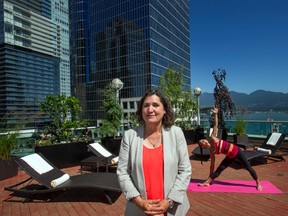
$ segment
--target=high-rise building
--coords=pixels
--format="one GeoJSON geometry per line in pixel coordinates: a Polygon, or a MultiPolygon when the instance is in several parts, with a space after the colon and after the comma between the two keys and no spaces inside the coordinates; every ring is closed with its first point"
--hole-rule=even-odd
{"type": "Polygon", "coordinates": [[[70,58],[69,37],[69,15],[68,0],[51,0],[51,20],[55,23],[60,26],[60,34],[59,32],[60,44],[60,93],[69,96],[71,95],[71,85],[70,58]]]}
{"type": "Polygon", "coordinates": [[[97,125],[99,120],[103,117],[104,111],[101,110],[103,97],[99,91],[102,89],[115,78],[120,78],[125,85],[120,92],[121,103],[125,112],[135,111],[136,107],[136,103],[145,91],[156,88],[159,84],[159,80],[168,67],[177,68],[183,67],[185,88],[190,90],[190,53],[189,30],[189,0],[171,0],[167,1],[151,0],[128,0],[124,1],[114,0],[105,1],[101,0],[69,0],[70,22],[71,33],[70,37],[73,86],[72,93],[76,95],[82,95],[82,103],[86,103],[85,112],[92,124],[97,125]]]}
{"type": "Polygon", "coordinates": [[[70,29],[69,27],[70,35],[70,52],[71,56],[70,60],[71,74],[71,91],[73,95],[79,99],[81,108],[82,108],[83,112],[82,111],[83,118],[89,118],[87,114],[86,84],[90,81],[90,73],[91,75],[89,64],[89,29],[88,0],[77,0],[79,1],[70,0],[69,3],[69,17],[70,29]]]}
{"type": "Polygon", "coordinates": [[[68,11],[68,0],[51,0],[40,0],[29,1],[25,0],[0,0],[0,120],[5,124],[10,125],[22,123],[32,127],[38,126],[44,123],[47,119],[40,113],[39,103],[44,102],[47,95],[58,95],[62,93],[70,95],[70,75],[69,50],[68,11]]]}

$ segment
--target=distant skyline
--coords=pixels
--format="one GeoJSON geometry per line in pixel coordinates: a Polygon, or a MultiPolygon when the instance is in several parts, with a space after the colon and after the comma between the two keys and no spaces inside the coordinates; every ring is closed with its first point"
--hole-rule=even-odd
{"type": "Polygon", "coordinates": [[[227,71],[225,85],[232,91],[249,94],[257,90],[264,90],[278,92],[288,93],[288,0],[190,0],[190,30],[191,52],[191,80],[192,88],[199,87],[205,92],[212,93],[215,86],[215,81],[212,75],[212,70],[224,69],[227,71]]]}

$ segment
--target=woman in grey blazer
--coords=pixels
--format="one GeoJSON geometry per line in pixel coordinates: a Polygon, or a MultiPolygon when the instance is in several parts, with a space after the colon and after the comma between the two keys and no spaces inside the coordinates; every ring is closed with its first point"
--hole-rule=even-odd
{"type": "Polygon", "coordinates": [[[174,125],[174,113],[171,104],[163,94],[158,91],[148,91],[141,99],[136,114],[142,125],[129,130],[124,133],[120,149],[118,166],[117,171],[119,182],[123,193],[127,200],[125,215],[129,216],[154,215],[172,215],[185,216],[190,207],[186,192],[191,176],[192,171],[187,149],[187,145],[182,129],[174,125]]]}

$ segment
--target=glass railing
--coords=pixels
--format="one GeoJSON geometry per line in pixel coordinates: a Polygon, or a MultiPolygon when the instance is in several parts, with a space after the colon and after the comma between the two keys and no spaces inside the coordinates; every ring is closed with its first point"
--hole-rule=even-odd
{"type": "MultiPolygon", "coordinates": [[[[266,137],[268,133],[275,132],[283,133],[287,134],[288,132],[288,121],[272,121],[250,120],[246,120],[246,134],[250,137],[261,138],[261,139],[266,137]]],[[[19,141],[19,147],[13,150],[12,152],[12,156],[22,156],[30,154],[34,152],[34,146],[35,145],[31,144],[35,142],[32,137],[34,131],[32,129],[30,133],[29,130],[24,138],[23,136],[19,141]]],[[[226,123],[226,127],[228,130],[228,135],[232,135],[235,134],[235,128],[236,120],[226,120],[225,123],[226,123]]],[[[210,128],[210,124],[208,120],[203,120],[199,123],[201,123],[201,127],[207,132],[210,128]]],[[[288,140],[288,137],[286,137],[286,140],[288,140]]]]}
{"type": "MultiPolygon", "coordinates": [[[[277,132],[287,134],[288,132],[288,121],[269,121],[251,120],[246,120],[246,134],[257,137],[257,136],[261,137],[262,136],[267,136],[267,134],[273,132],[277,132]]],[[[231,134],[235,134],[235,128],[236,120],[227,120],[225,121],[226,125],[227,130],[228,128],[228,133],[231,134]]],[[[207,121],[203,120],[201,123],[201,127],[205,128],[209,128],[210,126],[209,121],[207,121]]]]}

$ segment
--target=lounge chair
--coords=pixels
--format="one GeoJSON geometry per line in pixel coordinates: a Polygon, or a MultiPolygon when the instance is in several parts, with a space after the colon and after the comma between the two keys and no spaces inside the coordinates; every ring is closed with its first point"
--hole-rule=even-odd
{"type": "Polygon", "coordinates": [[[35,153],[16,159],[16,161],[21,169],[22,169],[31,177],[17,184],[4,188],[5,190],[14,192],[13,196],[26,197],[33,201],[33,196],[44,194],[48,194],[52,192],[69,190],[78,189],[95,189],[103,194],[107,200],[109,204],[113,204],[113,199],[118,198],[121,194],[121,190],[118,181],[117,175],[114,173],[93,173],[85,174],[81,175],[69,176],[69,174],[63,172],[51,163],[40,153],[35,153]]]}
{"type": "Polygon", "coordinates": [[[97,172],[99,172],[99,168],[101,167],[105,167],[107,173],[109,167],[117,165],[119,157],[115,155],[110,152],[100,144],[98,143],[92,143],[87,146],[89,150],[95,154],[85,159],[80,162],[80,169],[82,174],[82,172],[84,167],[90,167],[92,170],[95,166],[97,172]]]}
{"type": "MultiPolygon", "coordinates": [[[[208,148],[203,148],[201,153],[201,149],[199,145],[191,152],[195,155],[205,157],[210,157],[210,149],[208,148]]],[[[210,128],[207,132],[207,137],[211,137],[211,136],[213,129],[214,128],[210,128]]],[[[222,134],[222,129],[218,129],[217,138],[218,136],[221,140],[222,134]]]]}
{"type": "Polygon", "coordinates": [[[275,133],[269,133],[261,146],[251,151],[251,150],[242,151],[248,160],[249,161],[253,160],[257,158],[263,157],[270,158],[274,158],[278,159],[283,160],[285,161],[284,154],[277,154],[277,152],[280,148],[285,138],[285,134],[281,133],[277,133],[273,132],[275,133]]]}

